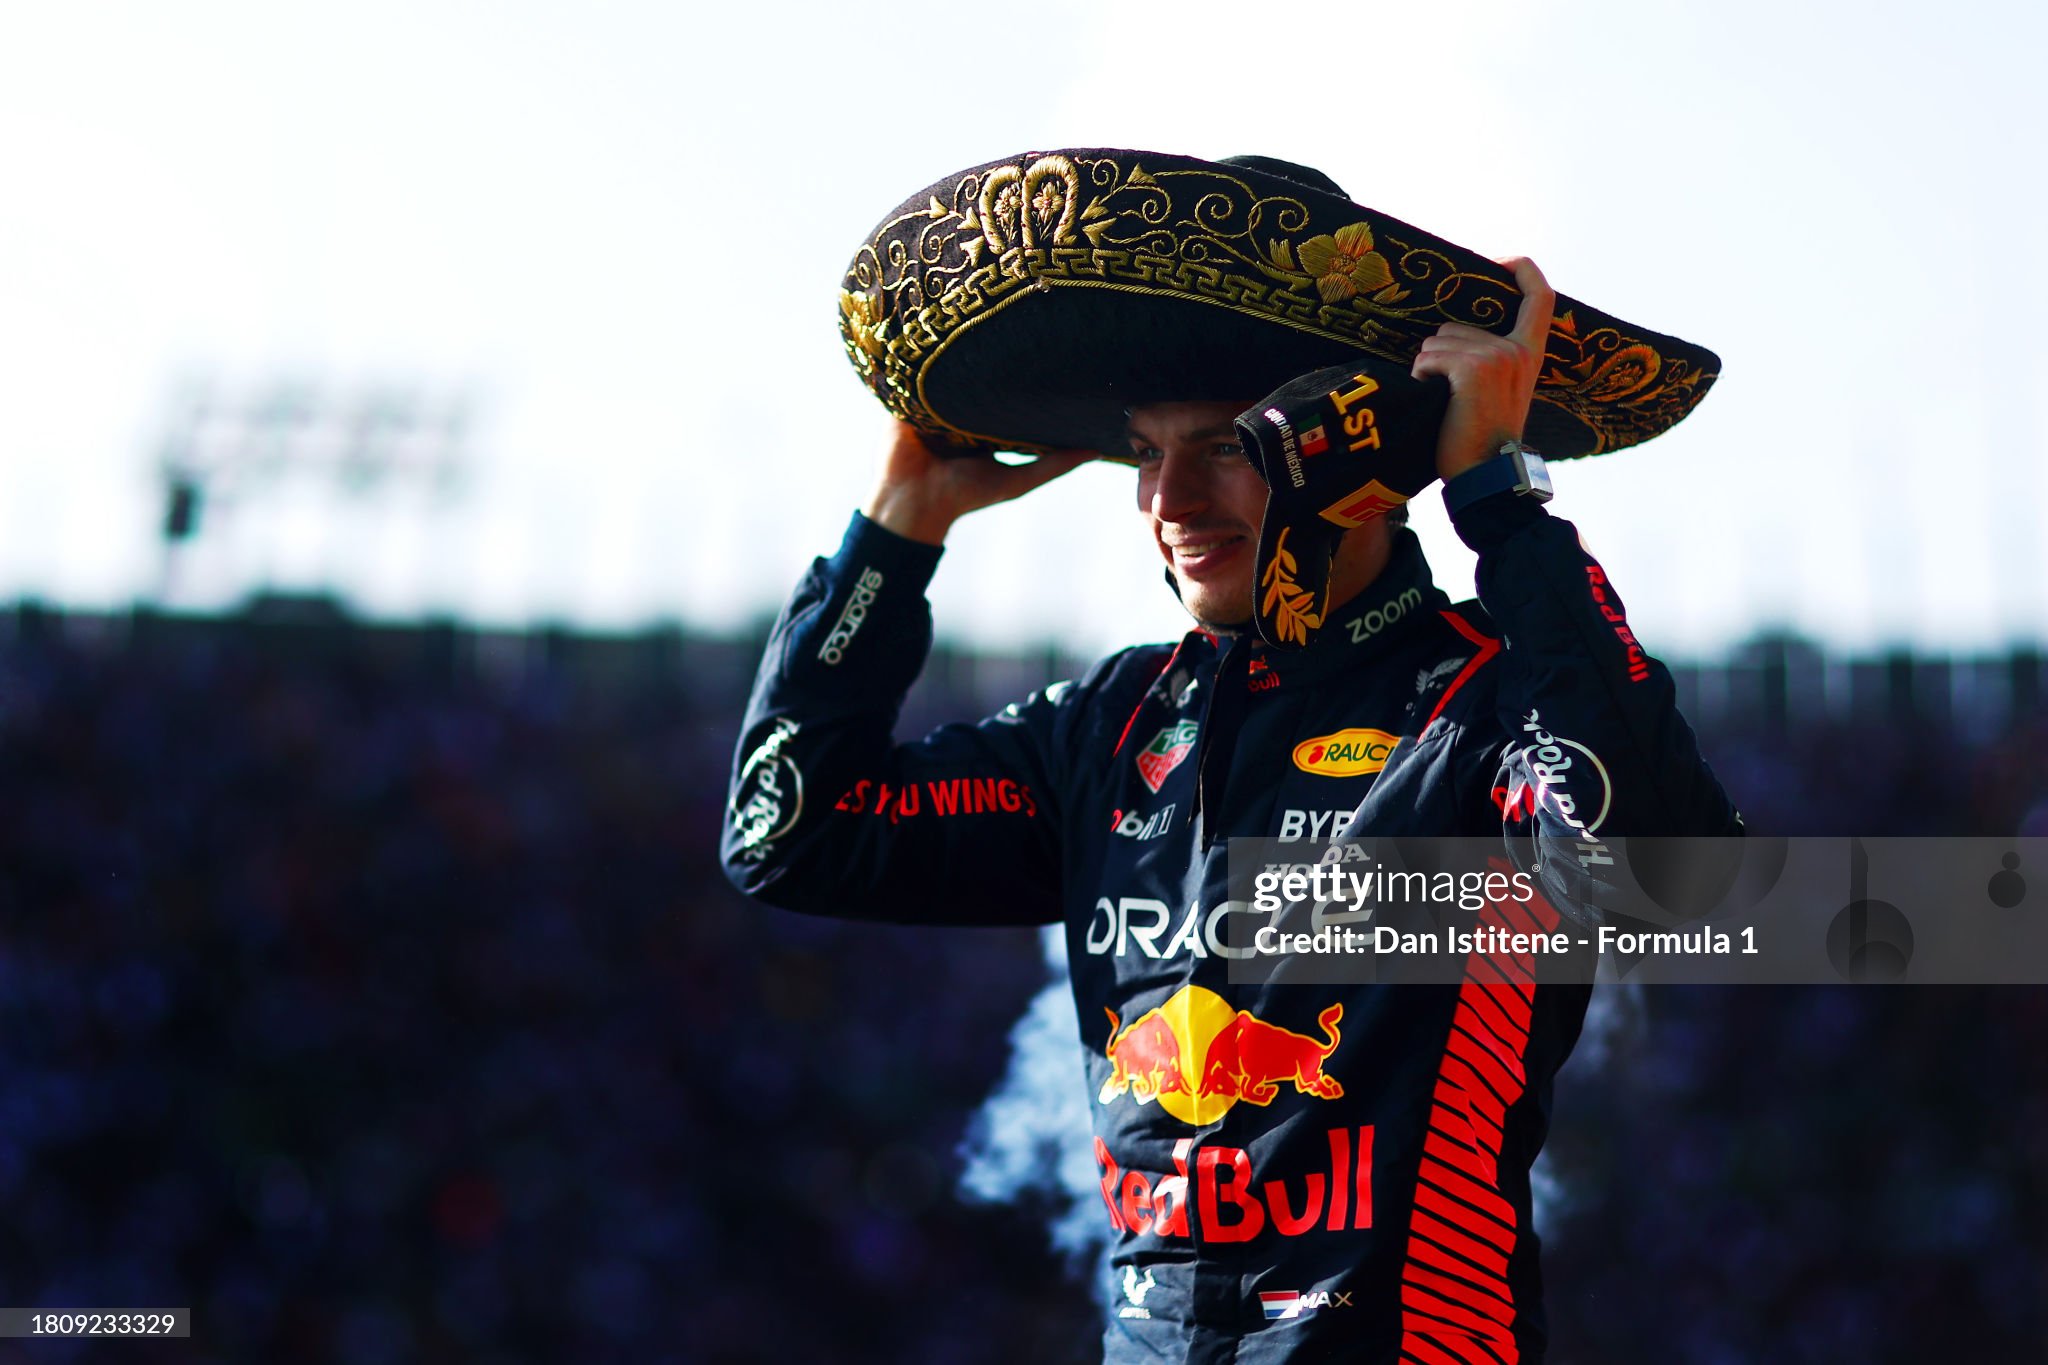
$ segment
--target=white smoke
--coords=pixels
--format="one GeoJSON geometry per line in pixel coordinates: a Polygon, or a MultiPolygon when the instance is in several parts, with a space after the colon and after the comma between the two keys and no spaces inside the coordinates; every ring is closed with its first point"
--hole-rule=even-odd
{"type": "Polygon", "coordinates": [[[1085,1079],[1076,1048],[1077,1028],[1072,1001],[1063,927],[1054,925],[1041,932],[1049,978],[1010,1032],[1011,1057],[1001,1082],[971,1121],[960,1150],[964,1165],[959,1184],[964,1197],[977,1202],[1036,1205],[1046,1210],[1048,1240],[1074,1273],[1086,1277],[1099,1301],[1108,1295],[1110,1228],[1101,1208],[1085,1079]]]}
{"type": "MultiPolygon", "coordinates": [[[[1612,1061],[1644,1036],[1646,1021],[1644,991],[1640,984],[1625,982],[1602,982],[1594,987],[1577,1044],[1566,1066],[1593,1075],[1607,1071],[1612,1061]]],[[[1552,1146],[1547,1144],[1530,1170],[1532,1218],[1538,1236],[1547,1244],[1554,1244],[1579,1207],[1569,1183],[1557,1172],[1552,1146]]]]}

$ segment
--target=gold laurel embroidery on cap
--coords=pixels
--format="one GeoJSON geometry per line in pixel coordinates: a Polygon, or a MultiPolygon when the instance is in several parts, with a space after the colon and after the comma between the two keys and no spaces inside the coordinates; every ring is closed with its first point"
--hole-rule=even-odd
{"type": "MultiPolygon", "coordinates": [[[[841,335],[855,369],[890,410],[935,438],[1035,448],[1009,434],[968,432],[945,421],[922,395],[925,372],[953,341],[1033,291],[1059,286],[1103,288],[1203,302],[1335,340],[1403,364],[1445,320],[1498,330],[1511,323],[1520,297],[1509,283],[1462,269],[1444,252],[1393,237],[1347,205],[1343,221],[1316,221],[1306,202],[1288,194],[1266,194],[1221,169],[1148,170],[1139,159],[1078,158],[1058,153],[1030,156],[959,177],[944,200],[935,195],[882,225],[849,268],[841,291],[841,335]]],[[[1562,410],[1591,433],[1595,452],[1632,443],[1667,428],[1691,409],[1715,376],[1611,328],[1580,337],[1567,321],[1554,324],[1537,401],[1562,410]]]]}
{"type": "Polygon", "coordinates": [[[1266,589],[1261,610],[1273,619],[1276,632],[1281,641],[1306,644],[1307,632],[1321,626],[1321,613],[1315,610],[1312,595],[1295,581],[1297,566],[1295,558],[1286,548],[1290,527],[1283,529],[1275,542],[1273,555],[1262,575],[1262,584],[1266,589]]]}

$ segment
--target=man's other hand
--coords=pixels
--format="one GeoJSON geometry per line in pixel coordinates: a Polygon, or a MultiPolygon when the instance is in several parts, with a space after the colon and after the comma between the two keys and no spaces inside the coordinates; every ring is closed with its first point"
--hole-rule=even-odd
{"type": "Polygon", "coordinates": [[[1447,322],[1423,343],[1411,371],[1416,378],[1440,374],[1451,384],[1452,396],[1439,436],[1436,459],[1438,477],[1446,481],[1492,458],[1504,442],[1521,438],[1544,355],[1556,295],[1533,262],[1523,257],[1500,261],[1511,269],[1523,296],[1513,331],[1505,337],[1466,324],[1447,322]]]}
{"type": "Polygon", "coordinates": [[[987,456],[942,457],[927,445],[913,425],[897,420],[879,484],[864,513],[874,522],[906,538],[932,545],[941,544],[954,521],[972,511],[1017,498],[1095,457],[1094,451],[1076,450],[1041,456],[1029,464],[1007,465],[987,456]]]}

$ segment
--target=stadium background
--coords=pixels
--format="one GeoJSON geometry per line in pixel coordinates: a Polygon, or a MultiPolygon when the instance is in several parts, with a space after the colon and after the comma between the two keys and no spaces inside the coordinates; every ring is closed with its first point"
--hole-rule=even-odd
{"type": "MultiPolygon", "coordinates": [[[[270,598],[228,617],[73,614],[27,604],[0,614],[0,1298],[14,1304],[189,1304],[192,1340],[70,1349],[0,1342],[0,1359],[202,1361],[1081,1361],[1093,1337],[1089,1295],[1047,1247],[1046,1201],[979,1207],[954,1192],[969,1118],[1005,1068],[1007,1031],[1045,976],[1030,932],[935,933],[812,920],[750,906],[727,888],[714,863],[723,781],[758,638],[498,633],[353,624],[320,599],[270,598]]],[[[1546,1228],[1558,1363],[2042,1358],[2048,995],[2038,990],[1844,988],[1651,991],[1563,1072],[1546,1228]]],[[[1758,829],[1789,833],[2048,833],[2048,741],[2038,655],[1829,661],[1798,641],[1772,640],[1678,673],[1711,759],[1758,829]]],[[[940,652],[904,724],[981,713],[1065,668],[1056,658],[940,652]]]]}
{"type": "MultiPolygon", "coordinates": [[[[1568,291],[1721,350],[1728,372],[1700,413],[1641,453],[1558,470],[1558,481],[1754,828],[1779,834],[2048,835],[2046,276],[2023,255],[2048,187],[2017,154],[2044,141],[2036,68],[2048,9],[1999,4],[1453,0],[1296,9],[1046,0],[1029,13],[924,0],[739,6],[101,0],[0,8],[0,918],[0,1306],[189,1305],[189,1342],[0,1344],[0,1362],[1085,1361],[1095,1334],[1092,1292],[1049,1247],[1062,1145],[1008,1150],[1020,1206],[960,1194],[963,1155],[1048,972],[1031,933],[929,933],[800,919],[740,902],[713,866],[725,774],[765,615],[863,494],[876,416],[830,326],[839,269],[887,206],[943,172],[1035,145],[1274,152],[1322,165],[1370,205],[1489,251],[1527,251],[1568,291]]],[[[1563,1076],[1542,1207],[1558,1365],[2048,1359],[2048,995],[2038,989],[1840,989],[1615,994],[1563,1076]]],[[[1114,473],[1088,469],[958,536],[934,592],[943,648],[902,728],[988,712],[1109,647],[1178,628],[1114,473]]],[[[1419,519],[1441,582],[1461,595],[1470,564],[1426,505],[1419,519]]]]}

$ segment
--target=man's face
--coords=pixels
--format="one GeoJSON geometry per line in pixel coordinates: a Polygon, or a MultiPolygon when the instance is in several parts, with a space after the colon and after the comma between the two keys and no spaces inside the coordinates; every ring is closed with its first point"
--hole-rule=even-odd
{"type": "Polygon", "coordinates": [[[1239,443],[1232,421],[1248,402],[1172,402],[1132,408],[1128,422],[1128,439],[1139,464],[1138,506],[1191,614],[1204,625],[1242,627],[1252,620],[1256,545],[1269,490],[1239,443]]]}

